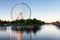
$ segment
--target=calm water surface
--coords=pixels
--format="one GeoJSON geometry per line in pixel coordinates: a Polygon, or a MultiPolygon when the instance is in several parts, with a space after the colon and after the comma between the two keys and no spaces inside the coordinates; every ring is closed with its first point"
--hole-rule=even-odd
{"type": "Polygon", "coordinates": [[[6,28],[2,27],[0,27],[0,40],[60,40],[60,30],[55,26],[50,24],[48,25],[42,25],[41,28],[43,28],[35,33],[37,34],[35,34],[31,32],[31,34],[29,33],[24,32],[22,33],[19,31],[13,31],[11,30],[11,26],[10,26],[6,28]]]}

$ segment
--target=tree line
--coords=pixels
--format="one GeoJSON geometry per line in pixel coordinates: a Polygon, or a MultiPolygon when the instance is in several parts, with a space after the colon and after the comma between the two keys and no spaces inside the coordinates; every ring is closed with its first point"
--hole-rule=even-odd
{"type": "Polygon", "coordinates": [[[4,21],[0,20],[0,26],[2,26],[6,24],[7,25],[40,25],[45,24],[45,22],[40,20],[38,20],[35,18],[33,19],[19,19],[11,21],[4,21]]]}

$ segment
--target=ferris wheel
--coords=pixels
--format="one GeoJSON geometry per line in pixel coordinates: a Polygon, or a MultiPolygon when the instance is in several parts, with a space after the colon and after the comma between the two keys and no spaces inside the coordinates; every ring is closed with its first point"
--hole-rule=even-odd
{"type": "Polygon", "coordinates": [[[31,10],[29,6],[30,5],[28,5],[25,3],[18,3],[14,5],[13,6],[11,10],[11,20],[22,19],[30,19],[31,17],[31,10]]]}

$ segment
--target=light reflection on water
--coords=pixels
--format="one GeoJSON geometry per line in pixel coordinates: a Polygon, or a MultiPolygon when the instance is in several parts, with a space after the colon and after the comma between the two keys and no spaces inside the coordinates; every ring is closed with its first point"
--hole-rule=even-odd
{"type": "MultiPolygon", "coordinates": [[[[31,33],[32,39],[33,40],[60,40],[60,32],[59,28],[58,30],[56,26],[52,25],[45,25],[41,26],[43,28],[35,34],[33,33],[31,33]]],[[[19,31],[13,31],[12,32],[11,27],[7,27],[6,30],[7,31],[1,30],[0,31],[0,40],[30,40],[30,33],[27,34],[26,32],[22,33],[19,31]]]]}
{"type": "Polygon", "coordinates": [[[22,33],[19,31],[15,31],[14,33],[11,29],[10,31],[10,40],[22,40],[22,33]]]}
{"type": "Polygon", "coordinates": [[[42,30],[37,33],[36,36],[37,37],[41,38],[42,39],[49,39],[60,40],[60,30],[58,30],[56,26],[52,25],[44,25],[43,27],[42,25],[42,30]],[[39,34],[40,34],[40,35],[39,36],[39,34]]]}

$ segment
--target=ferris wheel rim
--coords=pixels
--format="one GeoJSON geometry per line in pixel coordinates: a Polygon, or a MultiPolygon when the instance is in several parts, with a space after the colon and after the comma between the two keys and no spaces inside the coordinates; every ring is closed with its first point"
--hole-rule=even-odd
{"type": "Polygon", "coordinates": [[[13,19],[13,16],[12,16],[14,8],[19,5],[21,5],[21,4],[26,6],[29,10],[30,11],[29,18],[30,20],[31,16],[31,11],[30,6],[25,3],[17,3],[14,5],[13,6],[11,10],[11,19],[13,19]]]}

